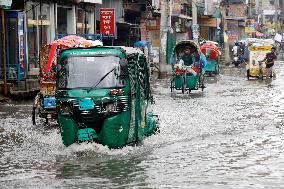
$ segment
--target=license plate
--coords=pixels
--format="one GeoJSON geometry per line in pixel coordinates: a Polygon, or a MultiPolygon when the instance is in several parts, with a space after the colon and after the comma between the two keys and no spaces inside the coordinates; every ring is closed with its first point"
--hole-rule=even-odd
{"type": "Polygon", "coordinates": [[[56,106],[56,102],[55,97],[48,97],[44,98],[43,102],[44,108],[55,108],[56,106]]]}
{"type": "Polygon", "coordinates": [[[79,102],[79,109],[81,110],[85,110],[94,109],[94,101],[91,99],[81,99],[79,102]]]}

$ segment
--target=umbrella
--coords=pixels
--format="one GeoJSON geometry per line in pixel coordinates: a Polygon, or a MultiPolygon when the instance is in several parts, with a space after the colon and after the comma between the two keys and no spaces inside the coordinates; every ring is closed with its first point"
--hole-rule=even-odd
{"type": "Polygon", "coordinates": [[[134,43],[134,47],[143,47],[151,45],[150,44],[150,42],[148,41],[138,41],[134,43]]]}

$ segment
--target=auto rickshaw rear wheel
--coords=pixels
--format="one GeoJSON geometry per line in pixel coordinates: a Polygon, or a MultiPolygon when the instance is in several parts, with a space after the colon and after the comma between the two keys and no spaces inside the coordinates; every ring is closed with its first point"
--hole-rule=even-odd
{"type": "Polygon", "coordinates": [[[247,73],[247,79],[250,80],[250,70],[248,68],[247,73]]]}
{"type": "Polygon", "coordinates": [[[259,79],[263,80],[263,70],[261,69],[259,73],[259,79]]]}

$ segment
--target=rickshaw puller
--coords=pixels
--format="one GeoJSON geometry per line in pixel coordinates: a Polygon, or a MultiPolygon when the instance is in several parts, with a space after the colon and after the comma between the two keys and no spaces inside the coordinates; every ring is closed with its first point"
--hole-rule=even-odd
{"type": "Polygon", "coordinates": [[[271,52],[267,53],[264,59],[265,60],[259,61],[261,63],[265,61],[266,61],[266,76],[267,74],[266,78],[274,76],[272,77],[276,78],[276,74],[274,70],[274,62],[277,58],[276,52],[275,54],[276,49],[277,48],[273,47],[271,48],[271,52]]]}

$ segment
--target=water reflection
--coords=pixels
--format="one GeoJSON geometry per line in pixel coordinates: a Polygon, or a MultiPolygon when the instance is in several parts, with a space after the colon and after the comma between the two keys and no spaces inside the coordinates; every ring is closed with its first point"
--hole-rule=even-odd
{"type": "Polygon", "coordinates": [[[169,86],[169,80],[160,80],[153,85],[153,90],[156,103],[153,110],[159,114],[161,123],[161,133],[146,139],[140,146],[128,146],[122,149],[110,150],[102,145],[92,144],[72,145],[68,147],[63,146],[59,130],[56,124],[32,126],[30,115],[32,102],[21,104],[16,103],[0,105],[0,184],[9,188],[199,188],[209,189],[214,188],[279,188],[283,187],[284,163],[283,145],[284,123],[284,107],[283,86],[284,74],[281,67],[284,62],[279,62],[277,69],[277,80],[247,80],[243,68],[222,67],[221,74],[215,78],[206,78],[206,88],[203,92],[197,91],[184,95],[179,93],[171,94],[169,86]]]}

